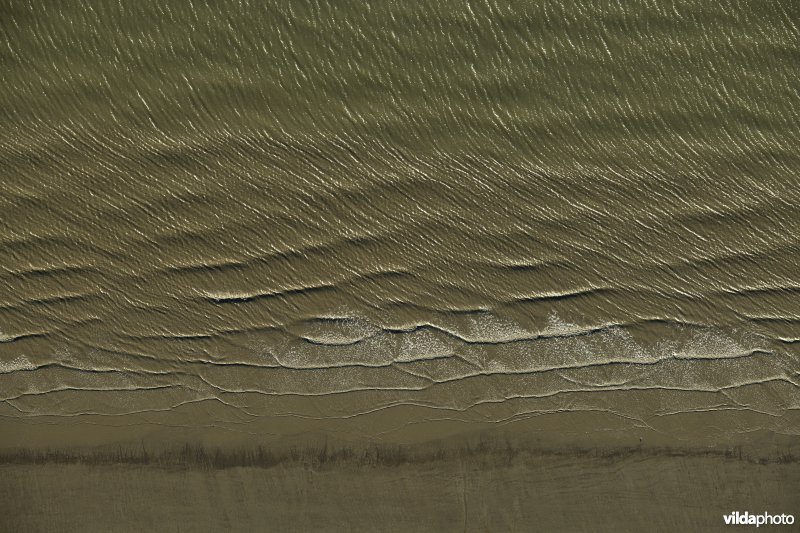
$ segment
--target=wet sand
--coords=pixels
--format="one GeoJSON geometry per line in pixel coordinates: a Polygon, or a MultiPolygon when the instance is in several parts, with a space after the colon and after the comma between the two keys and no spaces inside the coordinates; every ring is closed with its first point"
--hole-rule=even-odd
{"type": "Polygon", "coordinates": [[[280,465],[268,468],[240,467],[217,469],[161,467],[136,465],[7,465],[0,467],[0,507],[8,531],[338,531],[631,531],[725,531],[722,515],[735,511],[797,513],[799,464],[760,464],[733,457],[705,456],[666,456],[632,451],[615,458],[521,454],[511,457],[493,454],[462,459],[450,457],[426,463],[309,465],[280,465]]]}
{"type": "Polygon", "coordinates": [[[656,446],[623,430],[616,432],[591,431],[588,419],[573,421],[582,434],[566,432],[568,425],[562,418],[552,427],[524,424],[453,437],[405,444],[332,439],[327,432],[258,446],[219,440],[212,448],[201,444],[165,446],[162,439],[131,446],[129,441],[98,447],[8,450],[0,456],[0,511],[8,531],[353,531],[370,530],[393,531],[724,531],[723,515],[736,511],[796,515],[800,500],[800,440],[790,435],[780,437],[768,431],[752,432],[747,439],[729,439],[729,445],[699,445],[700,440],[656,446]]]}

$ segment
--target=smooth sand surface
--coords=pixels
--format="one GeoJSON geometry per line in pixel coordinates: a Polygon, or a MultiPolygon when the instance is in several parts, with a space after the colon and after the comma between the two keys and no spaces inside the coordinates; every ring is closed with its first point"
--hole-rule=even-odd
{"type": "Polygon", "coordinates": [[[621,458],[559,457],[522,454],[507,462],[448,459],[425,464],[409,463],[391,466],[342,465],[315,469],[297,465],[268,468],[191,469],[120,465],[96,466],[74,465],[5,465],[0,468],[0,510],[3,531],[137,531],[616,531],[724,531],[723,514],[738,511],[800,514],[800,464],[760,464],[736,458],[705,456],[674,457],[633,453],[621,458]]]}

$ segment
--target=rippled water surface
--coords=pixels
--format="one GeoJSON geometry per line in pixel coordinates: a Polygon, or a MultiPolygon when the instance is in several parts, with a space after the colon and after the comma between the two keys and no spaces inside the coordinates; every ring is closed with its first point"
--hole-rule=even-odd
{"type": "Polygon", "coordinates": [[[70,444],[208,430],[255,440],[307,432],[404,442],[517,422],[562,419],[555,432],[580,434],[595,429],[692,439],[709,435],[721,441],[754,432],[795,435],[800,431],[800,210],[800,3],[781,1],[381,2],[348,5],[322,2],[31,2],[3,0],[0,4],[0,419],[3,445],[70,444]]]}

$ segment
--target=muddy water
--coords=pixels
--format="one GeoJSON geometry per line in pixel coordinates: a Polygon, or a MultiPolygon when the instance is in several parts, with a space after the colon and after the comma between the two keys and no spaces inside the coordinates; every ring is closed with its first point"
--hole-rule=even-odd
{"type": "Polygon", "coordinates": [[[341,6],[323,2],[5,2],[0,7],[0,443],[4,449],[182,444],[243,445],[325,439],[406,444],[485,433],[556,445],[748,446],[767,455],[796,442],[800,427],[800,263],[800,94],[799,8],[795,2],[700,1],[456,2],[445,0],[341,6]]]}

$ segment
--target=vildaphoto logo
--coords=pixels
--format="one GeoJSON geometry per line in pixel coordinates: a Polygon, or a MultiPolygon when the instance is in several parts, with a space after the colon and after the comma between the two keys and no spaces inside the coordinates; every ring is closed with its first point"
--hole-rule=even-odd
{"type": "Polygon", "coordinates": [[[795,517],[790,514],[781,514],[771,515],[766,512],[759,514],[752,514],[746,511],[742,513],[737,511],[722,516],[726,525],[754,525],[758,527],[762,525],[792,525],[795,521],[795,517]]]}

